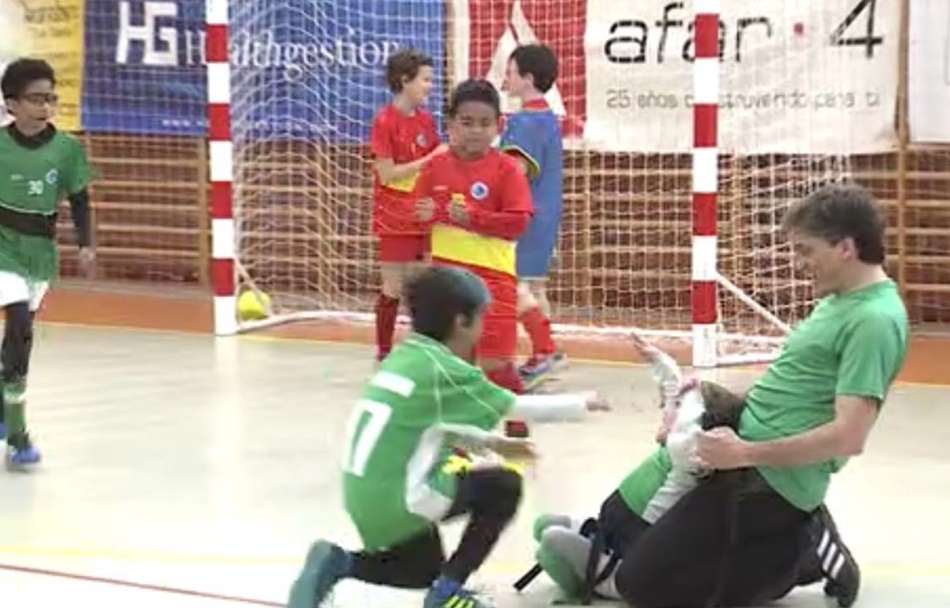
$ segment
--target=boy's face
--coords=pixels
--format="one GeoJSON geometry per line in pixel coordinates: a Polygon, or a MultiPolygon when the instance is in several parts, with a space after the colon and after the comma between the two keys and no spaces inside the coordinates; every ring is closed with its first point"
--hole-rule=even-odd
{"type": "Polygon", "coordinates": [[[30,83],[19,97],[6,100],[7,108],[18,122],[31,123],[46,123],[53,117],[58,99],[53,89],[53,84],[48,80],[40,80],[30,83]]]}
{"type": "Polygon", "coordinates": [[[405,80],[403,84],[403,91],[406,97],[411,102],[415,105],[422,105],[426,103],[433,87],[434,72],[432,67],[428,66],[422,66],[419,70],[415,78],[411,80],[405,80]]]}
{"type": "Polygon", "coordinates": [[[455,115],[450,122],[449,126],[451,143],[458,156],[465,158],[474,158],[485,154],[498,134],[499,130],[499,116],[494,108],[489,104],[471,101],[460,104],[455,115]]]}
{"type": "Polygon", "coordinates": [[[530,75],[522,76],[519,72],[517,64],[514,60],[509,60],[506,71],[502,89],[510,95],[514,97],[522,97],[534,89],[533,79],[530,75]]]}

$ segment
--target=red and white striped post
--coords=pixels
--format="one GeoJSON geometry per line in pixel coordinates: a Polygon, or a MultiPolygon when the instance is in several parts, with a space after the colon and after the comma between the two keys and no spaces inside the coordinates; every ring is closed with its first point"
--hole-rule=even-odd
{"type": "Polygon", "coordinates": [[[214,331],[216,335],[234,335],[237,331],[235,253],[235,231],[232,198],[233,160],[230,118],[230,78],[228,25],[229,21],[228,0],[206,0],[206,19],[207,107],[211,196],[212,253],[211,272],[214,301],[214,331]]]}
{"type": "Polygon", "coordinates": [[[691,269],[692,291],[691,303],[692,317],[692,364],[696,367],[714,367],[717,362],[717,337],[718,311],[717,282],[717,206],[718,184],[718,116],[720,79],[719,36],[721,0],[694,0],[695,20],[695,60],[693,66],[693,144],[692,167],[692,248],[691,269]]]}

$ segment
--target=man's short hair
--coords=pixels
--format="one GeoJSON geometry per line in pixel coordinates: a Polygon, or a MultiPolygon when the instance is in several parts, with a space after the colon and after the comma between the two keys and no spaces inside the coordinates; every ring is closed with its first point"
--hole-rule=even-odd
{"type": "Polygon", "coordinates": [[[825,186],[792,205],[784,216],[783,227],[786,231],[797,231],[809,236],[820,238],[834,245],[847,237],[853,239],[859,260],[867,264],[882,264],[885,259],[885,245],[884,236],[886,221],[873,196],[868,190],[856,184],[849,183],[825,186]]]}

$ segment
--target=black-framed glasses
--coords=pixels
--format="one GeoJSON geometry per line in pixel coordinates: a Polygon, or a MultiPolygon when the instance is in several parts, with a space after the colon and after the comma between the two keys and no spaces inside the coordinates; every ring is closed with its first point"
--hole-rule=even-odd
{"type": "Polygon", "coordinates": [[[54,93],[29,93],[20,96],[20,99],[32,105],[41,105],[45,104],[54,105],[58,104],[59,96],[54,93]]]}

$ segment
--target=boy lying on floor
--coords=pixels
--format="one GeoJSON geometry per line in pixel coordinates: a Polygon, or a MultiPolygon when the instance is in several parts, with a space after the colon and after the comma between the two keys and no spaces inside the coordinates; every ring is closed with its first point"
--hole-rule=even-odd
{"type": "MultiPolygon", "coordinates": [[[[657,437],[660,446],[623,480],[619,486],[603,503],[598,517],[579,522],[566,515],[543,514],[535,521],[535,538],[540,543],[536,555],[540,569],[553,580],[568,598],[588,603],[593,596],[620,600],[612,577],[625,552],[644,531],[708,474],[694,463],[692,455],[698,433],[719,426],[737,427],[744,401],[724,387],[710,382],[684,381],[679,367],[669,355],[635,336],[635,345],[651,364],[653,377],[659,385],[665,418],[657,437]]],[[[533,578],[529,575],[515,585],[521,590],[533,578]]]]}

